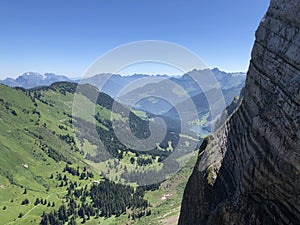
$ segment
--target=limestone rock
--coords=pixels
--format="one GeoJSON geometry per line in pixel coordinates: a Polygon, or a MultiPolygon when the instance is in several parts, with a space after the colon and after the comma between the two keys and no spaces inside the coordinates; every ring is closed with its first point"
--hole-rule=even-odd
{"type": "Polygon", "coordinates": [[[269,8],[256,33],[256,39],[253,49],[242,102],[234,114],[213,135],[203,142],[196,165],[187,185],[183,199],[179,224],[183,225],[212,224],[240,224],[244,225],[289,224],[300,224],[300,0],[272,0],[269,8]]]}

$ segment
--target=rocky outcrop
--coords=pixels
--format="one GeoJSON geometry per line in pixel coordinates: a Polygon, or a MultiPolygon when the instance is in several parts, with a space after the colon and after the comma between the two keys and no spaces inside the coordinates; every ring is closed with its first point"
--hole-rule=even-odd
{"type": "Polygon", "coordinates": [[[300,0],[272,0],[270,6],[257,31],[245,87],[243,100],[238,108],[223,126],[218,129],[214,134],[203,142],[196,165],[187,185],[183,198],[179,225],[216,224],[255,224],[259,225],[274,224],[300,224],[300,0]]]}

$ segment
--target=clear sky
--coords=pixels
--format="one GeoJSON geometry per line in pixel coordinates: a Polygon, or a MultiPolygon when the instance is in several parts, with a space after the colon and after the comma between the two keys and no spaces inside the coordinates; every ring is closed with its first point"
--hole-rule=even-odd
{"type": "Polygon", "coordinates": [[[269,4],[269,0],[149,0],[53,0],[49,1],[33,0],[0,0],[0,79],[7,77],[16,77],[24,72],[31,71],[42,73],[49,72],[67,75],[71,77],[78,77],[82,75],[93,61],[109,50],[125,43],[143,40],[162,40],[176,43],[189,49],[199,55],[208,67],[218,67],[222,70],[229,71],[246,71],[249,63],[251,49],[254,41],[254,33],[269,4]]]}

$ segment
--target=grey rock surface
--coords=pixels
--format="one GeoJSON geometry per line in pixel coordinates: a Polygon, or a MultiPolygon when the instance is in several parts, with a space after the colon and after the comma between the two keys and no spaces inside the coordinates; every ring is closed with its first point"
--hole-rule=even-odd
{"type": "Polygon", "coordinates": [[[200,149],[197,163],[185,189],[179,221],[180,225],[215,224],[243,224],[248,225],[255,224],[259,225],[274,224],[300,224],[300,0],[272,0],[269,8],[259,27],[256,32],[256,38],[252,53],[243,99],[238,108],[222,127],[217,130],[214,134],[204,141],[200,149]]]}

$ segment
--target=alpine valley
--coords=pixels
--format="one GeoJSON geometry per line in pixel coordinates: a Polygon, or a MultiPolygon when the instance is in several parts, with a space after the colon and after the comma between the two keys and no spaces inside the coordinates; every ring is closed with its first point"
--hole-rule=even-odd
{"type": "MultiPolygon", "coordinates": [[[[198,129],[206,127],[209,122],[208,106],[201,90],[189,77],[189,73],[182,76],[164,77],[177,83],[187,91],[199,111],[199,122],[193,124],[197,131],[191,129],[189,135],[180,137],[180,128],[176,125],[179,121],[173,108],[162,102],[145,100],[134,108],[129,109],[114,100],[110,95],[115,97],[118,91],[131,81],[150,75],[136,75],[128,76],[112,75],[101,93],[93,84],[93,80],[102,75],[97,75],[79,85],[77,80],[72,80],[66,77],[52,74],[41,75],[33,73],[26,73],[16,79],[5,79],[0,86],[0,208],[1,224],[151,224],[175,224],[178,219],[183,191],[196,160],[196,151],[186,153],[183,146],[179,146],[181,153],[167,163],[163,160],[170,156],[178,143],[179,136],[185,143],[195,142],[200,145],[203,139],[210,131],[200,134],[198,129]],[[158,116],[165,120],[167,125],[166,137],[150,151],[137,151],[122,144],[115,135],[112,123],[128,121],[133,132],[141,138],[146,138],[149,133],[149,120],[158,116]],[[71,112],[75,95],[84,103],[76,114],[71,112]],[[113,104],[120,104],[121,112],[117,113],[112,111],[113,104]],[[99,136],[104,146],[97,145],[99,136]],[[92,127],[96,127],[96,132],[91,132],[92,127]],[[150,181],[143,177],[150,177],[154,179],[150,181]],[[129,111],[129,118],[123,116],[129,111]],[[157,184],[154,180],[161,180],[157,184]],[[108,152],[102,151],[104,147],[108,152]],[[170,173],[160,172],[166,170],[170,173]]],[[[245,73],[226,73],[214,68],[212,71],[219,82],[228,106],[233,100],[238,103],[238,96],[244,85],[245,73]]],[[[202,71],[195,70],[190,73],[197,73],[201,75],[202,71]]],[[[144,91],[153,87],[145,85],[144,91]]],[[[158,124],[154,129],[161,129],[158,124]]]]}

